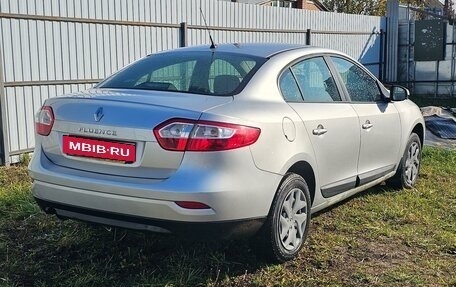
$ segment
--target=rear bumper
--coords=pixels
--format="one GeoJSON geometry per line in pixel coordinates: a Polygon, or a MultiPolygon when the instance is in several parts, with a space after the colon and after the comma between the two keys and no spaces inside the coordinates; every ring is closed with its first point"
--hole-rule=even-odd
{"type": "MultiPolygon", "coordinates": [[[[253,163],[249,148],[240,149],[223,154],[217,153],[207,153],[203,155],[196,153],[186,154],[180,167],[170,178],[160,180],[125,177],[84,171],[59,166],[49,161],[38,146],[29,167],[30,174],[34,181],[32,189],[33,195],[39,200],[46,202],[112,214],[117,214],[154,220],[189,223],[198,223],[246,221],[266,217],[276,190],[282,176],[257,169],[253,163]],[[206,209],[186,209],[177,205],[174,201],[194,201],[203,203],[212,208],[206,209]]],[[[94,220],[78,218],[89,222],[94,220]]]]}
{"type": "Polygon", "coordinates": [[[217,239],[240,238],[252,236],[260,229],[265,219],[264,218],[254,219],[219,222],[183,222],[155,219],[116,213],[106,212],[57,203],[43,200],[35,197],[36,201],[43,211],[49,214],[55,214],[61,219],[73,219],[92,223],[125,228],[143,231],[163,233],[170,233],[192,239],[201,239],[208,240],[217,239]]]}

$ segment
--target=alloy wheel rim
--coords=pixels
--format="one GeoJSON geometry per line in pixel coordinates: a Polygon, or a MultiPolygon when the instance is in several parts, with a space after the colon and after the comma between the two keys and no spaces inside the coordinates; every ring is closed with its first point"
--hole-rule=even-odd
{"type": "Polygon", "coordinates": [[[293,251],[299,248],[304,238],[304,234],[307,221],[307,207],[308,209],[306,198],[302,190],[298,188],[293,188],[288,194],[282,204],[278,226],[279,224],[278,232],[279,230],[279,238],[283,247],[288,251],[293,251]]]}
{"type": "Polygon", "coordinates": [[[405,165],[405,176],[406,182],[410,185],[414,183],[417,177],[419,169],[420,161],[420,148],[418,144],[419,143],[413,142],[410,146],[407,153],[407,157],[405,165]]]}

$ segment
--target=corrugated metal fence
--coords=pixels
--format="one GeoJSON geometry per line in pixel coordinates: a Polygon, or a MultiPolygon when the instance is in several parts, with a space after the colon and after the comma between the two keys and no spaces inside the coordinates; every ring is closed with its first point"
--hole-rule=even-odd
{"type": "Polygon", "coordinates": [[[34,115],[45,99],[66,93],[90,88],[93,84],[131,62],[150,53],[186,45],[206,44],[210,41],[200,13],[200,7],[205,15],[214,40],[219,43],[230,42],[283,42],[309,44],[338,49],[358,59],[377,75],[382,75],[385,18],[377,17],[319,12],[241,4],[212,0],[25,0],[0,0],[0,106],[1,110],[0,157],[2,165],[18,161],[21,154],[32,151],[34,144],[34,115]]]}

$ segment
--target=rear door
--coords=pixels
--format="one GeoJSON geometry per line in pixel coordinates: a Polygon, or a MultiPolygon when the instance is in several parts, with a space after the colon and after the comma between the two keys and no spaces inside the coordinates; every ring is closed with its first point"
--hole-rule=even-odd
{"type": "Polygon", "coordinates": [[[352,106],[359,118],[358,126],[361,137],[361,142],[359,159],[358,164],[358,173],[361,185],[381,177],[394,170],[396,166],[400,147],[401,137],[401,124],[398,111],[393,104],[384,100],[376,80],[359,65],[347,59],[340,57],[331,57],[333,63],[345,87],[345,91],[350,97],[352,106]]]}
{"type": "Polygon", "coordinates": [[[330,197],[355,187],[356,183],[358,156],[360,141],[360,132],[358,126],[358,117],[349,102],[344,101],[323,57],[313,57],[300,61],[284,71],[280,79],[280,88],[285,99],[301,118],[307,132],[304,136],[310,138],[317,161],[321,190],[324,197],[330,197]]]}

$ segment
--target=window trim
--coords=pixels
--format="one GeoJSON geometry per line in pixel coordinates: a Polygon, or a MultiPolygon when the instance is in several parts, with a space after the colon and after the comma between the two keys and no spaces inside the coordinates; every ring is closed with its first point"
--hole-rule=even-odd
{"type": "Polygon", "coordinates": [[[301,103],[314,104],[318,103],[325,104],[333,104],[350,103],[351,99],[347,95],[343,82],[340,82],[339,75],[335,75],[333,70],[331,66],[333,63],[328,61],[328,57],[331,55],[338,55],[331,53],[314,53],[297,58],[289,63],[281,70],[277,79],[277,86],[281,95],[283,100],[288,103],[301,103]],[[326,102],[328,101],[320,102],[306,102],[301,88],[293,71],[291,67],[302,61],[312,59],[313,58],[322,57],[326,64],[330,73],[333,78],[340,96],[342,100],[338,101],[326,102]],[[297,102],[295,101],[287,101],[283,95],[282,91],[280,87],[280,80],[287,69],[289,69],[294,78],[297,85],[301,94],[302,101],[297,102]]]}

